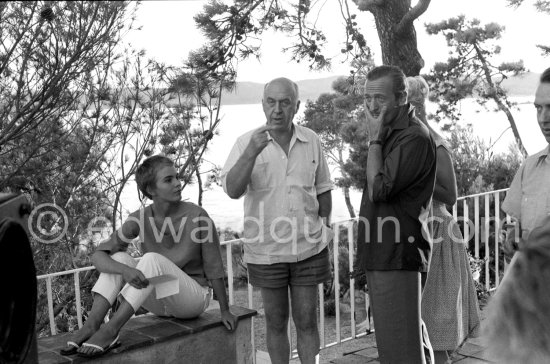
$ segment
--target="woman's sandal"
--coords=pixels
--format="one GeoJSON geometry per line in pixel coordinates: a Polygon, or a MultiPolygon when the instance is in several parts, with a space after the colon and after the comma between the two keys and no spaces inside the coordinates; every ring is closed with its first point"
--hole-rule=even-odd
{"type": "Polygon", "coordinates": [[[73,341],[67,341],[67,347],[69,348],[64,348],[60,350],[60,354],[65,356],[72,355],[76,354],[78,349],[80,348],[80,345],[73,341]]]}
{"type": "Polygon", "coordinates": [[[98,345],[86,343],[82,343],[82,347],[90,347],[98,350],[91,353],[78,353],[78,356],[88,358],[95,358],[103,355],[107,353],[111,350],[117,347],[121,344],[119,341],[119,335],[117,335],[113,341],[108,345],[106,347],[102,347],[98,345]]]}

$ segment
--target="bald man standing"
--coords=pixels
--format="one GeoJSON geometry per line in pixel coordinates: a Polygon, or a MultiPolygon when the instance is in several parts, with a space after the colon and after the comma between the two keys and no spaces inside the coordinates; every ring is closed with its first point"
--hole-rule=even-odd
{"type": "Polygon", "coordinates": [[[315,363],[315,357],[319,351],[319,335],[317,325],[317,285],[331,278],[331,274],[327,246],[333,235],[328,222],[332,206],[331,197],[332,184],[328,167],[318,136],[312,130],[292,123],[300,104],[297,84],[287,78],[278,78],[266,84],[262,101],[266,121],[264,125],[239,137],[233,147],[221,173],[224,191],[234,200],[244,196],[244,260],[247,264],[249,281],[254,287],[260,287],[266,316],[267,345],[272,364],[288,363],[290,355],[289,339],[287,333],[289,314],[289,286],[292,315],[297,331],[297,344],[298,354],[302,363],[315,363]]]}

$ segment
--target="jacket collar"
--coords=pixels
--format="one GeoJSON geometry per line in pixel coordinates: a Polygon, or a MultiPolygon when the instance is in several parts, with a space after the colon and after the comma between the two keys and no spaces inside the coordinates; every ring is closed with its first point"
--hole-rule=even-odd
{"type": "Polygon", "coordinates": [[[407,128],[410,124],[410,119],[414,117],[414,107],[408,103],[406,109],[405,107],[401,108],[399,112],[391,123],[389,129],[388,136],[395,130],[402,130],[407,128]]]}

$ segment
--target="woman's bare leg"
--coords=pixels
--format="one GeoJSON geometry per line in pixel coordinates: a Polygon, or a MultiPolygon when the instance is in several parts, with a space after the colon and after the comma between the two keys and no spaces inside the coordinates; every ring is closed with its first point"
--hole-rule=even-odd
{"type": "MultiPolygon", "coordinates": [[[[72,341],[79,345],[80,345],[94,334],[100,327],[106,314],[111,306],[109,302],[102,295],[98,294],[94,294],[94,298],[91,310],[89,314],[88,318],[84,323],[81,329],[73,333],[69,341],[72,341]]],[[[66,348],[70,350],[70,347],[66,348]]]]}
{"type": "MultiPolygon", "coordinates": [[[[118,309],[110,320],[99,328],[87,341],[87,343],[97,345],[101,347],[107,347],[115,338],[125,323],[131,318],[134,313],[132,306],[121,296],[120,297],[121,302],[118,309]]],[[[90,354],[98,349],[89,347],[82,347],[77,350],[80,353],[90,354]]]]}

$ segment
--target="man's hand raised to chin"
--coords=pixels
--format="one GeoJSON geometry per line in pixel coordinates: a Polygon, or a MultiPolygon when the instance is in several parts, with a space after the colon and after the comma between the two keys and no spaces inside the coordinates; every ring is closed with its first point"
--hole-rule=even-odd
{"type": "Polygon", "coordinates": [[[277,129],[277,126],[271,125],[266,125],[261,127],[254,131],[250,138],[250,140],[246,148],[244,153],[246,153],[249,157],[256,158],[268,144],[270,140],[269,134],[268,133],[269,131],[277,129]]]}
{"type": "Polygon", "coordinates": [[[388,107],[384,106],[379,113],[378,117],[375,117],[367,107],[365,108],[367,129],[369,141],[378,140],[382,141],[385,133],[384,120],[388,107]]]}

